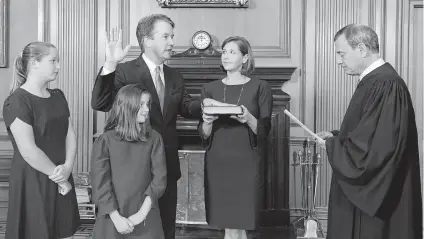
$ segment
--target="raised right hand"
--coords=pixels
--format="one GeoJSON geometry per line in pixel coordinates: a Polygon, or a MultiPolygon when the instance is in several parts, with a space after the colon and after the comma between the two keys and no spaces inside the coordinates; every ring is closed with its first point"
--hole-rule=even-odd
{"type": "Polygon", "coordinates": [[[126,46],[124,50],[122,47],[122,31],[120,28],[118,36],[116,33],[116,29],[112,29],[110,33],[110,37],[109,39],[108,34],[109,33],[105,32],[105,43],[106,47],[105,51],[106,57],[106,62],[114,63],[116,64],[123,60],[126,56],[127,55],[130,48],[130,44],[126,46]]]}
{"type": "Polygon", "coordinates": [[[118,212],[115,212],[114,215],[110,215],[110,217],[117,231],[121,234],[128,234],[132,232],[134,228],[134,226],[132,222],[126,218],[121,216],[118,212]]]}
{"type": "Polygon", "coordinates": [[[324,132],[321,132],[317,133],[318,136],[324,140],[326,140],[331,137],[335,136],[330,132],[322,131],[324,132]]]}

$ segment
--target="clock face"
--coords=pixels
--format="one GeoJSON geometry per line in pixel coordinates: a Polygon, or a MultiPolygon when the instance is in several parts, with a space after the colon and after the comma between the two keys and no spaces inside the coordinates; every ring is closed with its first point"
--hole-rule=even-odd
{"type": "Polygon", "coordinates": [[[193,45],[196,49],[203,50],[209,47],[211,43],[211,37],[208,32],[202,31],[198,31],[193,35],[192,42],[193,45]]]}

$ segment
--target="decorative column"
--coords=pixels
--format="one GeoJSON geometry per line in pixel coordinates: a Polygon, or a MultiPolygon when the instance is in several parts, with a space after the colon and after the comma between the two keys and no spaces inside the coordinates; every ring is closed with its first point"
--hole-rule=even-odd
{"type": "Polygon", "coordinates": [[[81,172],[89,172],[90,168],[90,161],[93,138],[93,111],[90,104],[91,98],[91,93],[97,71],[97,22],[97,0],[58,0],[54,1],[49,1],[47,18],[49,16],[49,31],[45,34],[49,41],[57,46],[59,53],[61,70],[57,80],[51,84],[52,88],[60,88],[65,93],[70,109],[71,119],[77,138],[77,144],[78,148],[75,162],[74,171],[81,172]]]}

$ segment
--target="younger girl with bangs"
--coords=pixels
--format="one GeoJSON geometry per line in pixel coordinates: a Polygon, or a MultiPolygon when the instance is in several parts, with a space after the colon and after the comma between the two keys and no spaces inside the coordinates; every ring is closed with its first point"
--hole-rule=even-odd
{"type": "Polygon", "coordinates": [[[150,101],[150,94],[138,85],[128,85],[121,88],[118,92],[109,115],[103,134],[98,137],[93,147],[91,166],[93,194],[93,200],[98,209],[93,235],[93,239],[115,239],[119,238],[156,239],[164,238],[157,200],[164,193],[166,186],[166,166],[163,142],[159,133],[150,128],[148,120],[150,101]]]}

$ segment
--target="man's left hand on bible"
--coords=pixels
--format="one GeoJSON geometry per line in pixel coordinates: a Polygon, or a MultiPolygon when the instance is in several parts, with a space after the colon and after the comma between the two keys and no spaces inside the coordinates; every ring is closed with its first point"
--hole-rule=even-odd
{"type": "Polygon", "coordinates": [[[234,106],[233,104],[229,104],[225,103],[209,98],[204,98],[202,102],[202,106],[234,106]]]}

